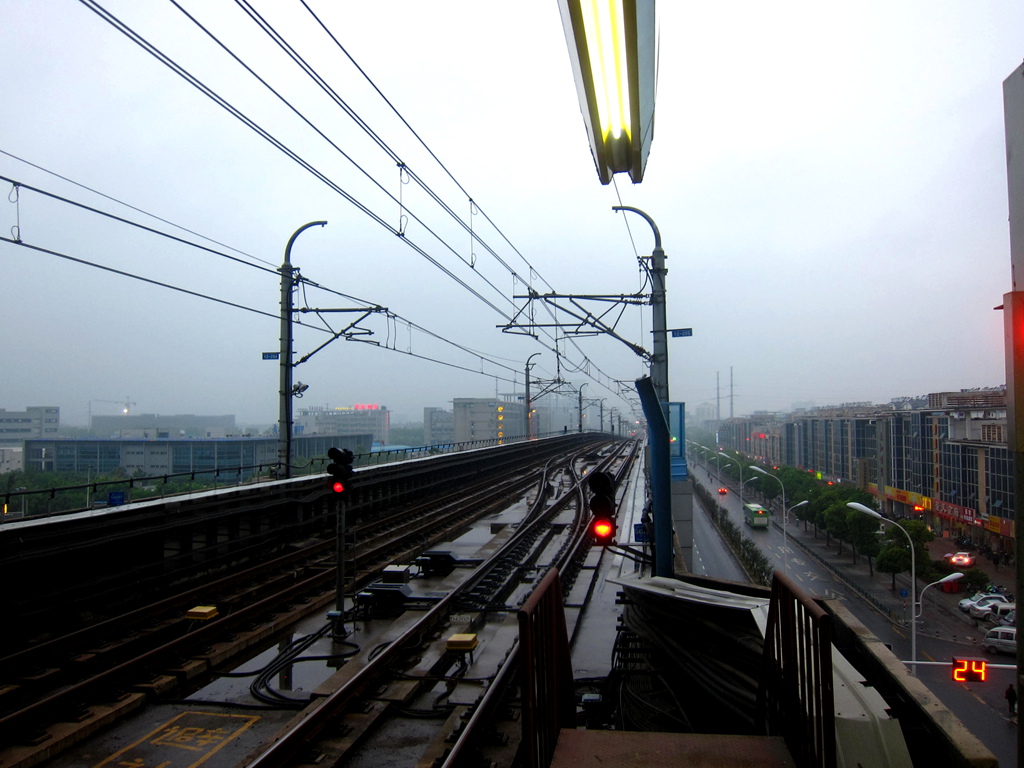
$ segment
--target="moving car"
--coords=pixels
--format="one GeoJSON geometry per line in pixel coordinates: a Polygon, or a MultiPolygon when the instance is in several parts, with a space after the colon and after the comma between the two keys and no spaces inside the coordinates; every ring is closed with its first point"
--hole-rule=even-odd
{"type": "Polygon", "coordinates": [[[1007,604],[1011,602],[1006,596],[998,593],[990,594],[975,602],[969,607],[968,612],[973,618],[980,619],[987,619],[996,604],[1007,604]]]}
{"type": "Polygon", "coordinates": [[[724,487],[720,487],[719,489],[718,487],[718,492],[720,495],[724,495],[728,493],[728,489],[724,487]]]}
{"type": "Polygon", "coordinates": [[[1001,652],[1011,654],[1016,654],[1017,650],[1016,635],[1017,629],[1014,627],[998,627],[988,631],[985,636],[982,642],[982,647],[986,652],[991,653],[1001,652]]]}
{"type": "Polygon", "coordinates": [[[975,561],[975,556],[968,552],[958,552],[950,556],[950,563],[955,566],[962,567],[969,567],[974,565],[975,561]]]}

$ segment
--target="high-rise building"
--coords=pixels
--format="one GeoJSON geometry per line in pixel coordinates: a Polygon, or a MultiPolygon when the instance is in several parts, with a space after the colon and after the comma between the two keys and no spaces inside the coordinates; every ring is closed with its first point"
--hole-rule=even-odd
{"type": "Polygon", "coordinates": [[[785,414],[730,419],[719,427],[720,445],[767,464],[783,464],[813,472],[826,481],[853,483],[875,495],[882,510],[890,516],[922,518],[938,535],[967,536],[1000,552],[1011,551],[1015,532],[1013,467],[1006,436],[1007,418],[1005,386],[929,394],[927,398],[898,398],[887,404],[853,403],[785,414]]]}

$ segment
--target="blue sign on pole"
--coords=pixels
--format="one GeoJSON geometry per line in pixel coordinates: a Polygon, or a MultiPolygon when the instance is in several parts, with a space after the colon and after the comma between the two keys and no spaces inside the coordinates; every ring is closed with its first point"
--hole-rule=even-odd
{"type": "Polygon", "coordinates": [[[280,356],[280,352],[265,352],[261,354],[263,360],[278,360],[280,356]]]}
{"type": "Polygon", "coordinates": [[[907,589],[901,589],[900,591],[900,595],[903,599],[904,598],[908,597],[909,593],[907,589]]]}
{"type": "Polygon", "coordinates": [[[634,538],[637,543],[649,543],[649,539],[643,523],[634,523],[634,538]]]}
{"type": "Polygon", "coordinates": [[[671,332],[672,337],[692,337],[692,328],[683,328],[681,329],[672,329],[671,332]]]}
{"type": "Polygon", "coordinates": [[[108,506],[114,506],[123,505],[125,502],[125,492],[115,492],[113,491],[108,493],[108,506]]]}

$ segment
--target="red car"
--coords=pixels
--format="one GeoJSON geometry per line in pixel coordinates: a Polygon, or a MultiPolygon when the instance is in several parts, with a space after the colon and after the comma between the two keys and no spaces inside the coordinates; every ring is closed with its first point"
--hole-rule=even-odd
{"type": "Polygon", "coordinates": [[[717,492],[721,495],[724,495],[728,493],[728,489],[724,487],[720,487],[717,492]]]}

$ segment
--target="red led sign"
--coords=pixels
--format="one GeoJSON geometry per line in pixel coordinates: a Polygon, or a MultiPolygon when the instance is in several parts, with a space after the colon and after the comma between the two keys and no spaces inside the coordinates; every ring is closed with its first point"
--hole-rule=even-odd
{"type": "Polygon", "coordinates": [[[987,663],[984,659],[970,658],[959,658],[953,657],[952,662],[952,679],[957,682],[985,682],[987,679],[987,663]]]}

